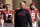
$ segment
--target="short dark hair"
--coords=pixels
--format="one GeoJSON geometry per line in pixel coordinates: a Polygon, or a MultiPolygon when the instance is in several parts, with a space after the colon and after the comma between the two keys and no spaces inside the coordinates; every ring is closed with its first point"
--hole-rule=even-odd
{"type": "Polygon", "coordinates": [[[24,2],[26,5],[26,1],[21,1],[24,2]]]}
{"type": "Polygon", "coordinates": [[[6,4],[6,6],[9,5],[10,7],[10,4],[6,4]]]}
{"type": "Polygon", "coordinates": [[[21,3],[24,2],[26,5],[26,1],[22,1],[20,4],[21,7],[21,3]]]}

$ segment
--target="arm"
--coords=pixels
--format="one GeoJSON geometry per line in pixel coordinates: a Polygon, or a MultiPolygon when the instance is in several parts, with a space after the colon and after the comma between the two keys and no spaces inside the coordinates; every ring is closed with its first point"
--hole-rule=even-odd
{"type": "Polygon", "coordinates": [[[13,17],[12,20],[13,25],[14,23],[14,13],[12,16],[13,17]]]}
{"type": "Polygon", "coordinates": [[[34,23],[34,20],[31,15],[32,22],[34,23]]]}
{"type": "Polygon", "coordinates": [[[30,27],[32,27],[32,22],[30,13],[26,14],[28,15],[28,21],[30,25],[30,27]]]}
{"type": "Polygon", "coordinates": [[[12,22],[14,25],[14,10],[12,10],[12,22]]]}
{"type": "Polygon", "coordinates": [[[1,19],[3,20],[3,15],[1,15],[1,19]]]}
{"type": "Polygon", "coordinates": [[[1,23],[2,25],[3,17],[3,13],[1,16],[1,23]]]}
{"type": "Polygon", "coordinates": [[[1,10],[1,18],[3,21],[3,12],[1,10]]]}
{"type": "Polygon", "coordinates": [[[37,16],[38,20],[40,20],[39,16],[39,12],[38,11],[37,16]]]}

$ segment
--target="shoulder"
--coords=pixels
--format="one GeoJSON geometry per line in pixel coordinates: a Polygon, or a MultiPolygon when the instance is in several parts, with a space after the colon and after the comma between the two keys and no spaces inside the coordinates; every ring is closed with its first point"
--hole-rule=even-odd
{"type": "Polygon", "coordinates": [[[13,10],[9,10],[13,12],[15,11],[13,10]]]}
{"type": "Polygon", "coordinates": [[[35,10],[38,10],[36,7],[35,10]]]}
{"type": "Polygon", "coordinates": [[[26,10],[26,13],[30,14],[29,10],[26,10]]]}
{"type": "Polygon", "coordinates": [[[1,10],[4,12],[7,10],[5,9],[1,10]]]}
{"type": "Polygon", "coordinates": [[[2,11],[6,11],[6,9],[2,9],[2,11]]]}
{"type": "Polygon", "coordinates": [[[2,13],[5,13],[7,11],[4,9],[3,8],[2,13]]]}
{"type": "Polygon", "coordinates": [[[38,11],[38,9],[34,9],[37,11],[38,11]]]}
{"type": "Polygon", "coordinates": [[[28,7],[26,7],[26,9],[31,9],[28,7]]]}
{"type": "Polygon", "coordinates": [[[15,11],[19,10],[21,8],[16,8],[15,11]]]}
{"type": "Polygon", "coordinates": [[[38,9],[35,9],[36,12],[39,12],[38,9]]]}
{"type": "Polygon", "coordinates": [[[22,10],[20,9],[15,12],[20,12],[22,10]]]}
{"type": "Polygon", "coordinates": [[[39,9],[34,9],[37,10],[39,9]]]}
{"type": "Polygon", "coordinates": [[[30,11],[30,8],[28,7],[27,6],[26,10],[30,11]]]}
{"type": "Polygon", "coordinates": [[[29,13],[29,11],[25,9],[26,13],[29,13]]]}
{"type": "Polygon", "coordinates": [[[10,10],[10,13],[11,11],[13,15],[14,14],[14,10],[10,10]]]}

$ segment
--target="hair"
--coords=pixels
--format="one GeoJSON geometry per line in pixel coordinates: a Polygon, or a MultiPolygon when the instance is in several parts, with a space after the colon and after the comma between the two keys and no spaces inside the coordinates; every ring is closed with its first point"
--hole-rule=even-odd
{"type": "Polygon", "coordinates": [[[24,2],[26,5],[26,1],[21,1],[24,2]]]}
{"type": "Polygon", "coordinates": [[[22,1],[20,4],[21,7],[22,2],[26,4],[26,1],[22,1]]]}
{"type": "Polygon", "coordinates": [[[10,4],[6,4],[6,6],[9,5],[10,7],[10,4]]]}

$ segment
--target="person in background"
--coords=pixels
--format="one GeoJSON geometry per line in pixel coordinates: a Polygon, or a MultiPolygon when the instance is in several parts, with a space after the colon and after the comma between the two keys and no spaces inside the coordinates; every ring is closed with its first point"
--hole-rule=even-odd
{"type": "Polygon", "coordinates": [[[33,27],[37,27],[37,22],[36,17],[39,21],[40,20],[39,16],[39,12],[38,9],[35,8],[35,4],[33,3],[31,3],[30,6],[30,11],[29,9],[31,16],[32,20],[33,18],[32,25],[33,27]]]}
{"type": "Polygon", "coordinates": [[[3,6],[2,2],[0,2],[0,3],[0,24],[3,24],[4,23],[2,11],[3,9],[4,11],[3,6]]]}
{"type": "Polygon", "coordinates": [[[6,10],[2,12],[4,17],[4,22],[7,23],[14,23],[14,10],[10,10],[10,4],[6,4],[6,10]]]}

